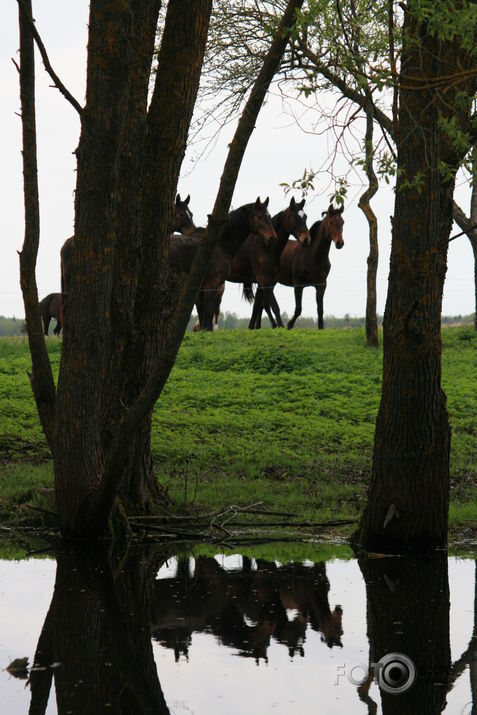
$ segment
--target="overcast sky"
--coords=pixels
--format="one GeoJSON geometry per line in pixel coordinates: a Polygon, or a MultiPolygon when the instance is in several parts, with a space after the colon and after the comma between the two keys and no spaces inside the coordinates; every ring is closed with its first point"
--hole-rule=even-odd
{"type": "MultiPolygon", "coordinates": [[[[37,57],[37,118],[41,229],[37,276],[40,297],[60,290],[60,270],[59,253],[62,243],[73,233],[73,194],[75,183],[75,163],[73,154],[79,139],[79,120],[75,111],[52,85],[37,57]]],[[[18,254],[23,241],[24,226],[19,101],[18,74],[10,58],[18,56],[17,3],[13,0],[3,3],[0,42],[2,85],[0,100],[1,201],[0,222],[0,315],[22,317],[24,313],[19,281],[18,254]]],[[[299,130],[278,98],[272,98],[263,110],[247,151],[233,199],[233,207],[269,196],[272,215],[285,208],[289,201],[279,184],[297,179],[304,170],[321,166],[330,150],[331,139],[299,130]]],[[[366,300],[366,259],[368,252],[367,222],[357,205],[360,191],[356,180],[345,203],[344,248],[339,252],[332,246],[330,251],[331,269],[324,301],[325,316],[364,316],[366,300]]],[[[80,103],[84,103],[88,2],[84,0],[67,3],[57,0],[42,0],[33,3],[36,23],[56,72],[80,103]]],[[[191,195],[190,205],[197,225],[203,225],[213,205],[232,129],[231,125],[218,141],[212,151],[196,161],[197,147],[192,146],[186,157],[178,189],[182,196],[191,195]]],[[[473,256],[468,238],[462,237],[450,243],[443,309],[445,315],[468,314],[474,311],[473,256]]],[[[380,261],[378,275],[378,312],[383,314],[386,295],[390,248],[390,217],[393,211],[393,195],[390,189],[382,188],[373,204],[379,220],[380,261]]],[[[316,194],[308,197],[305,209],[311,225],[329,205],[330,188],[324,179],[316,183],[316,194]]],[[[241,287],[228,283],[222,305],[223,309],[248,317],[252,309],[241,298],[241,287]]],[[[275,290],[281,310],[292,314],[294,306],[293,289],[280,287],[275,290]]],[[[309,288],[304,291],[303,314],[316,316],[314,289],[309,288]]],[[[463,184],[457,191],[457,199],[464,210],[468,210],[470,190],[463,184]]],[[[309,111],[303,122],[310,128],[314,116],[309,111]]]]}

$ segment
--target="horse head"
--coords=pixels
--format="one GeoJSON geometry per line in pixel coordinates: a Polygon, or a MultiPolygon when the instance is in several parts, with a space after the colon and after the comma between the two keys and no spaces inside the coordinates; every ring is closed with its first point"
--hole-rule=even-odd
{"type": "Polygon", "coordinates": [[[331,203],[327,211],[322,213],[324,217],[322,223],[326,231],[326,234],[329,239],[334,242],[337,249],[341,249],[344,245],[343,234],[343,228],[344,222],[342,215],[344,208],[343,206],[335,209],[331,203]]]}
{"type": "Polygon", "coordinates": [[[307,226],[307,217],[303,210],[305,199],[300,202],[296,202],[294,198],[292,197],[289,205],[283,213],[283,219],[286,230],[298,240],[303,245],[307,245],[311,239],[309,230],[307,226]]]}
{"type": "Polygon", "coordinates": [[[193,221],[192,214],[188,207],[190,200],[190,196],[189,194],[185,200],[181,200],[180,194],[177,194],[174,206],[172,232],[176,232],[187,235],[192,233],[197,229],[193,221]]]}
{"type": "Polygon", "coordinates": [[[250,232],[263,238],[266,245],[272,240],[277,240],[277,235],[268,210],[269,197],[262,203],[259,196],[254,204],[251,205],[251,212],[249,220],[249,228],[250,232]]]}

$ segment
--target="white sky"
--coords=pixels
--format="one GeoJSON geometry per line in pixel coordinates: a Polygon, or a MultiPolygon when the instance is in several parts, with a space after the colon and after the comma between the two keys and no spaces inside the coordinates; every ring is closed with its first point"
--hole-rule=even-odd
{"type": "MultiPolygon", "coordinates": [[[[75,163],[73,153],[78,143],[79,121],[75,111],[52,85],[38,56],[37,61],[37,121],[41,224],[40,248],[37,265],[37,278],[40,297],[60,290],[59,252],[63,241],[73,233],[73,194],[75,183],[75,163]]],[[[2,158],[0,174],[0,194],[3,200],[0,215],[0,315],[24,317],[23,305],[19,283],[18,252],[22,245],[24,228],[21,155],[18,74],[10,58],[18,56],[17,2],[9,0],[2,6],[2,27],[0,31],[0,65],[2,69],[2,92],[0,96],[0,151],[2,158]]],[[[234,195],[233,207],[269,196],[271,215],[285,208],[289,201],[279,184],[297,179],[305,169],[318,168],[326,158],[331,139],[300,131],[277,99],[272,99],[263,110],[248,148],[234,195]]],[[[56,0],[42,0],[33,3],[36,22],[55,70],[78,101],[84,104],[88,4],[86,0],[67,3],[56,0]]],[[[360,189],[356,186],[350,189],[345,205],[344,249],[330,249],[331,270],[324,302],[325,315],[364,316],[366,299],[366,260],[368,252],[367,222],[357,205],[360,189]]],[[[213,205],[230,137],[233,130],[232,125],[208,155],[193,164],[190,158],[198,152],[194,146],[186,157],[178,190],[184,196],[191,194],[191,207],[196,225],[203,225],[213,205]]],[[[443,309],[445,315],[468,314],[474,311],[473,256],[468,238],[462,237],[450,243],[443,309]]],[[[383,187],[373,205],[379,221],[380,263],[378,274],[378,313],[384,313],[390,249],[390,216],[393,211],[393,192],[383,187]]],[[[305,208],[310,226],[328,206],[330,191],[324,180],[317,180],[315,196],[309,196],[305,208]]],[[[221,308],[248,317],[252,309],[241,297],[241,286],[228,283],[221,308]]],[[[292,314],[294,306],[293,289],[277,286],[276,293],[281,310],[292,314]]],[[[314,290],[310,287],[304,291],[303,315],[316,315],[314,290]]],[[[456,197],[465,211],[469,208],[469,189],[461,185],[456,197]]]]}

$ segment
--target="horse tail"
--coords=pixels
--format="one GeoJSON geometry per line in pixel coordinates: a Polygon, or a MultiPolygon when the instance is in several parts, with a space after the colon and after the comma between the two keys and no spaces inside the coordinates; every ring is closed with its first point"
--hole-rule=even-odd
{"type": "Polygon", "coordinates": [[[254,301],[255,295],[253,289],[253,287],[251,283],[244,283],[243,286],[243,298],[246,299],[249,303],[253,303],[254,301]]]}
{"type": "Polygon", "coordinates": [[[39,302],[39,306],[41,318],[43,323],[44,334],[48,336],[48,329],[50,321],[50,305],[52,298],[53,294],[49,294],[39,302]]]}

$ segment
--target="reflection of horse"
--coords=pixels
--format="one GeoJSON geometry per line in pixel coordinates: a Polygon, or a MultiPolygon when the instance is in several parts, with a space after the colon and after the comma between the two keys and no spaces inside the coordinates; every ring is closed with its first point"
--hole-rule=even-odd
{"type": "Polygon", "coordinates": [[[61,293],[51,293],[40,301],[39,305],[44,327],[44,334],[48,336],[48,331],[51,318],[58,320],[53,332],[58,337],[63,326],[63,317],[61,293]]]}
{"type": "Polygon", "coordinates": [[[272,638],[287,648],[291,658],[296,653],[304,655],[304,644],[308,626],[322,634],[321,639],[330,647],[341,646],[342,624],[342,610],[339,605],[331,612],[328,600],[329,583],[324,562],[309,567],[299,564],[282,566],[258,560],[254,570],[244,558],[243,570],[225,571],[214,558],[200,557],[195,561],[194,577],[178,572],[175,578],[158,579],[155,583],[152,610],[152,626],[154,638],[166,647],[174,649],[176,661],[183,653],[187,658],[193,631],[214,633],[222,644],[237,649],[241,656],[267,660],[267,652],[272,638]]]}
{"type": "Polygon", "coordinates": [[[283,328],[278,304],[273,291],[280,268],[280,255],[291,234],[295,237],[300,244],[306,245],[310,240],[310,235],[306,223],[306,216],[303,211],[305,199],[298,203],[292,198],[288,207],[273,217],[272,221],[277,234],[277,240],[271,244],[264,241],[262,237],[253,234],[248,237],[234,257],[227,280],[233,282],[244,283],[244,294],[247,299],[253,300],[251,285],[254,281],[258,284],[257,293],[261,297],[255,301],[249,328],[260,328],[262,305],[270,315],[270,309],[275,314],[276,322],[273,327],[278,325],[283,328]]]}
{"type": "Polygon", "coordinates": [[[293,316],[287,324],[287,328],[291,329],[302,310],[302,296],[304,287],[314,286],[316,290],[316,295],[318,319],[318,328],[323,330],[323,298],[331,265],[328,256],[332,241],[339,250],[343,247],[343,226],[344,222],[342,216],[343,208],[337,209],[330,205],[322,220],[314,223],[310,230],[311,240],[308,246],[303,246],[294,241],[288,241],[281,254],[278,280],[281,284],[294,287],[295,295],[295,311],[293,316]]]}
{"type": "MultiPolygon", "coordinates": [[[[214,249],[196,302],[201,329],[213,330],[213,317],[216,305],[217,293],[229,274],[233,258],[246,238],[252,233],[261,236],[265,242],[277,238],[268,209],[268,198],[262,203],[258,197],[256,202],[245,205],[233,211],[229,214],[218,242],[214,249]]],[[[199,230],[187,236],[175,236],[171,238],[169,250],[169,264],[172,270],[177,273],[189,273],[199,245],[203,235],[203,230],[199,230]]]]}
{"type": "MultiPolygon", "coordinates": [[[[180,194],[177,194],[174,205],[172,219],[171,232],[179,232],[182,234],[190,234],[196,230],[191,211],[189,210],[190,194],[185,200],[181,200],[180,194]]],[[[68,277],[74,252],[74,235],[65,241],[60,251],[61,267],[61,290],[63,298],[63,313],[66,313],[68,277]]]]}

